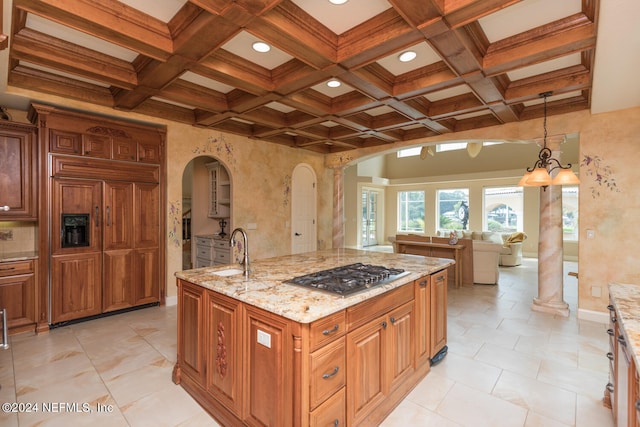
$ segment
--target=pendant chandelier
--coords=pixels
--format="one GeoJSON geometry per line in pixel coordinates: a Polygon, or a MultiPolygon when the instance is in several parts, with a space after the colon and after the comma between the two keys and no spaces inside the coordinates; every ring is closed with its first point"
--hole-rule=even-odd
{"type": "Polygon", "coordinates": [[[544,98],[544,123],[543,121],[544,131],[543,146],[538,155],[538,159],[532,167],[526,169],[526,172],[518,183],[519,186],[534,186],[543,187],[546,191],[546,187],[550,185],[575,185],[580,183],[579,179],[571,169],[571,164],[564,166],[556,159],[552,157],[552,151],[546,146],[547,140],[547,98],[553,92],[544,92],[539,95],[544,98]],[[558,169],[556,176],[552,179],[551,172],[558,169]]]}

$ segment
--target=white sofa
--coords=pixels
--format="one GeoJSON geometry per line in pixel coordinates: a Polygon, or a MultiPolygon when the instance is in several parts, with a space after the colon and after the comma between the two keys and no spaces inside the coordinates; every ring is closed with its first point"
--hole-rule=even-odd
{"type": "MultiPolygon", "coordinates": [[[[521,232],[511,233],[513,232],[481,232],[462,230],[455,230],[454,232],[458,238],[470,238],[475,241],[483,241],[501,244],[502,247],[499,256],[499,266],[517,266],[522,264],[522,241],[526,239],[526,234],[521,232]]],[[[452,230],[440,230],[437,236],[448,237],[452,230]]]]}

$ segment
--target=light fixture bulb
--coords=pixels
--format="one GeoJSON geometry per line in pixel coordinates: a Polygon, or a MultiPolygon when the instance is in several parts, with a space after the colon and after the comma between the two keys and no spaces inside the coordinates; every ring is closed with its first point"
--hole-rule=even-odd
{"type": "Polygon", "coordinates": [[[417,57],[417,55],[415,51],[405,51],[398,56],[399,61],[403,62],[407,62],[411,61],[417,57]]]}
{"type": "Polygon", "coordinates": [[[254,42],[252,46],[255,51],[263,53],[270,51],[271,47],[267,43],[259,41],[260,42],[254,42]]]}
{"type": "Polygon", "coordinates": [[[341,86],[341,82],[339,80],[333,79],[326,82],[327,86],[332,88],[336,88],[340,86],[341,86]]]}
{"type": "Polygon", "coordinates": [[[329,0],[329,2],[335,5],[341,5],[347,2],[349,0],[329,0]]]}

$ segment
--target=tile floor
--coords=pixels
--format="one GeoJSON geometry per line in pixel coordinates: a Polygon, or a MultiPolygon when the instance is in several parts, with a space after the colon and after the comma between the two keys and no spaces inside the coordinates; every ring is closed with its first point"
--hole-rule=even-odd
{"type": "MultiPolygon", "coordinates": [[[[532,312],[529,305],[537,292],[537,266],[535,260],[526,260],[522,266],[502,269],[499,286],[480,285],[449,290],[448,317],[449,353],[383,423],[383,427],[437,426],[580,427],[613,427],[611,413],[600,404],[609,368],[605,355],[608,343],[604,324],[576,320],[577,280],[565,275],[565,300],[571,305],[571,316],[567,318],[532,312]]],[[[0,350],[0,402],[39,403],[39,412],[15,414],[0,412],[0,427],[53,426],[204,426],[219,426],[182,389],[171,382],[171,373],[176,355],[176,306],[151,308],[55,329],[43,336],[23,335],[11,337],[9,350],[0,350]]],[[[576,263],[565,263],[566,272],[576,270],[576,263]]]]}

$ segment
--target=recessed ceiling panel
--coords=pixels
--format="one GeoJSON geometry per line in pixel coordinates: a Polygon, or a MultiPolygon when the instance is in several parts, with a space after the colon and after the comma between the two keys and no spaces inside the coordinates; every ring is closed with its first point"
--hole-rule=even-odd
{"type": "Polygon", "coordinates": [[[492,43],[552,22],[566,17],[581,11],[582,7],[581,0],[525,0],[505,8],[492,14],[479,19],[480,24],[490,42],[492,43]]]}
{"type": "Polygon", "coordinates": [[[32,14],[28,14],[26,24],[27,27],[45,34],[48,34],[59,39],[77,44],[81,46],[89,48],[96,51],[122,60],[131,62],[139,55],[135,52],[130,50],[85,33],[43,18],[37,15],[32,14]]]}
{"type": "Polygon", "coordinates": [[[187,0],[166,0],[160,1],[138,0],[119,0],[120,2],[139,10],[163,22],[169,22],[178,11],[183,7],[187,0]]]}
{"type": "Polygon", "coordinates": [[[186,71],[180,78],[190,82],[225,94],[230,92],[234,89],[233,87],[216,81],[200,75],[194,73],[190,71],[186,71]]]}
{"type": "Polygon", "coordinates": [[[246,31],[242,31],[222,46],[222,49],[226,50],[236,55],[246,59],[266,69],[271,70],[293,59],[293,57],[273,46],[268,52],[257,52],[251,46],[256,42],[264,42],[264,41],[246,31]]]}
{"type": "Polygon", "coordinates": [[[577,53],[565,56],[526,67],[507,72],[507,75],[511,81],[514,81],[534,76],[553,71],[581,64],[581,58],[580,53],[577,53]]]}
{"type": "Polygon", "coordinates": [[[386,57],[379,60],[378,63],[394,75],[396,76],[401,75],[413,70],[427,66],[442,60],[438,54],[425,42],[423,42],[418,44],[394,53],[386,57]],[[401,62],[398,57],[401,53],[406,51],[414,51],[417,55],[414,60],[407,62],[401,62]]]}
{"type": "Polygon", "coordinates": [[[326,0],[290,0],[302,9],[336,34],[340,35],[346,31],[351,29],[390,8],[392,6],[385,0],[350,0],[341,5],[335,5],[326,0]]]}

